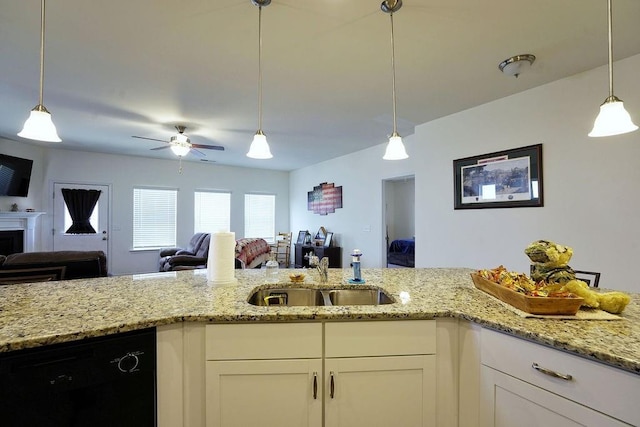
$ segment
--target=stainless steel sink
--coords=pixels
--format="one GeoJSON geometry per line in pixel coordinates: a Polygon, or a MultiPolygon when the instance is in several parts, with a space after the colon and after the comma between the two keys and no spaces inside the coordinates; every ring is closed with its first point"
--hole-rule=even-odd
{"type": "Polygon", "coordinates": [[[324,305],[324,298],[320,290],[305,288],[280,288],[276,289],[265,289],[254,292],[250,297],[248,303],[259,306],[317,306],[324,305]]]}
{"type": "Polygon", "coordinates": [[[390,304],[394,302],[389,296],[380,290],[376,289],[341,289],[337,290],[331,290],[327,292],[332,305],[371,305],[390,304]]]}
{"type": "Polygon", "coordinates": [[[254,291],[249,297],[248,302],[253,305],[260,306],[333,306],[356,305],[371,305],[390,304],[395,301],[383,291],[379,289],[364,288],[362,289],[323,289],[292,287],[280,287],[282,288],[261,289],[254,291]]]}

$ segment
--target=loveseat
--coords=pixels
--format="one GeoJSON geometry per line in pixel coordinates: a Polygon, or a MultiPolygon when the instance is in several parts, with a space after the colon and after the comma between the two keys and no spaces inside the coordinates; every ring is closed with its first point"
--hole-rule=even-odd
{"type": "Polygon", "coordinates": [[[106,254],[102,251],[47,251],[45,252],[36,252],[16,253],[5,256],[0,254],[0,274],[4,277],[27,277],[31,275],[35,277],[47,270],[59,270],[52,280],[103,277],[108,276],[106,254]]]}

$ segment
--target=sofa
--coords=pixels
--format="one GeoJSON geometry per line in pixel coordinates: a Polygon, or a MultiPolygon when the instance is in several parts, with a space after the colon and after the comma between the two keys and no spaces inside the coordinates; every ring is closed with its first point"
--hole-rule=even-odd
{"type": "Polygon", "coordinates": [[[6,256],[0,254],[0,277],[4,283],[14,283],[30,281],[33,277],[33,281],[74,279],[104,277],[108,276],[106,254],[102,251],[48,251],[44,252],[31,252],[10,254],[6,256]]]}
{"type": "MultiPolygon", "coordinates": [[[[206,268],[208,259],[208,254],[210,242],[210,233],[196,233],[191,238],[186,247],[173,247],[160,249],[159,256],[159,271],[163,272],[206,268]]],[[[263,238],[242,238],[236,240],[235,253],[235,269],[258,268],[269,259],[271,251],[270,245],[263,238]]]]}

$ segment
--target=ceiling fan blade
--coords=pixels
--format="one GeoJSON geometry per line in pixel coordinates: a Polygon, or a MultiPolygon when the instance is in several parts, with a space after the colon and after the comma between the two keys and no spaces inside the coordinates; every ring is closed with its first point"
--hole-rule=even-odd
{"type": "Polygon", "coordinates": [[[202,157],[206,157],[206,155],[202,152],[194,148],[192,144],[191,152],[197,156],[202,157]]]}
{"type": "Polygon", "coordinates": [[[192,147],[196,148],[205,149],[209,149],[214,150],[223,151],[226,149],[222,146],[214,145],[192,144],[192,147]]]}
{"type": "Polygon", "coordinates": [[[171,147],[168,145],[164,146],[162,146],[150,149],[153,150],[160,150],[165,149],[171,147]]]}
{"type": "Polygon", "coordinates": [[[158,139],[145,137],[139,136],[132,136],[132,138],[142,139],[155,141],[167,143],[167,141],[158,139]]]}

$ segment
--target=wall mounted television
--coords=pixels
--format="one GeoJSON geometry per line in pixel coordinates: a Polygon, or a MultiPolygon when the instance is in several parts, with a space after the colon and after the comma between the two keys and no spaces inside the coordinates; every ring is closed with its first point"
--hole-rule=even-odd
{"type": "Polygon", "coordinates": [[[0,154],[0,196],[27,197],[33,164],[33,160],[10,156],[4,154],[0,154]]]}

